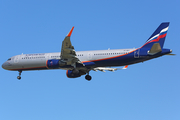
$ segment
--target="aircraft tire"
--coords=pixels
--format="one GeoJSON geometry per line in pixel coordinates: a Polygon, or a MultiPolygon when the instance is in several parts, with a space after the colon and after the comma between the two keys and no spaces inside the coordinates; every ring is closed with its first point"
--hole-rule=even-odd
{"type": "Polygon", "coordinates": [[[86,75],[85,78],[85,79],[89,81],[93,78],[89,75],[86,75]]]}
{"type": "Polygon", "coordinates": [[[17,76],[17,79],[20,80],[22,78],[19,76],[17,76]]]}

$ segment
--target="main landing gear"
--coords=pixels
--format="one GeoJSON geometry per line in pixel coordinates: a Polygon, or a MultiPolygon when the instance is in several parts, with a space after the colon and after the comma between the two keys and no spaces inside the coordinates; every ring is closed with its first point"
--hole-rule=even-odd
{"type": "Polygon", "coordinates": [[[89,74],[89,72],[85,77],[86,80],[90,81],[92,78],[89,74]]]}
{"type": "Polygon", "coordinates": [[[21,79],[21,75],[22,71],[17,71],[19,72],[19,76],[17,76],[17,79],[20,80],[21,79]]]}

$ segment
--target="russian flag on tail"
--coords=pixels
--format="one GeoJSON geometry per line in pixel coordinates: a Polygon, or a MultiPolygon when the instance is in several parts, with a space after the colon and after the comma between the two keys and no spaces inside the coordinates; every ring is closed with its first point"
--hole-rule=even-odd
{"type": "Polygon", "coordinates": [[[155,31],[149,38],[146,42],[141,48],[151,48],[152,47],[154,43],[159,43],[162,49],[164,44],[164,43],[166,35],[167,35],[168,28],[169,26],[169,22],[163,22],[165,23],[161,23],[159,26],[155,31]]]}

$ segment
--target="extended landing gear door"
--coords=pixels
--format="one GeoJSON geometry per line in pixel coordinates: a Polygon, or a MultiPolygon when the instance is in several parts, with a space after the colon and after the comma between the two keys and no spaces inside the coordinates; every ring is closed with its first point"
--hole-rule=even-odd
{"type": "Polygon", "coordinates": [[[134,58],[139,58],[139,55],[140,49],[136,49],[138,50],[134,51],[134,58]]]}

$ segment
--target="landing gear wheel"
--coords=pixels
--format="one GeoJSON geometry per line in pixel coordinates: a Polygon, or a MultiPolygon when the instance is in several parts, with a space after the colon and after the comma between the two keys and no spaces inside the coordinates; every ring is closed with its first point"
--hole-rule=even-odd
{"type": "Polygon", "coordinates": [[[19,76],[17,76],[17,79],[20,80],[22,78],[19,76]]]}
{"type": "Polygon", "coordinates": [[[85,79],[89,81],[93,78],[89,75],[86,75],[85,78],[85,79]]]}

